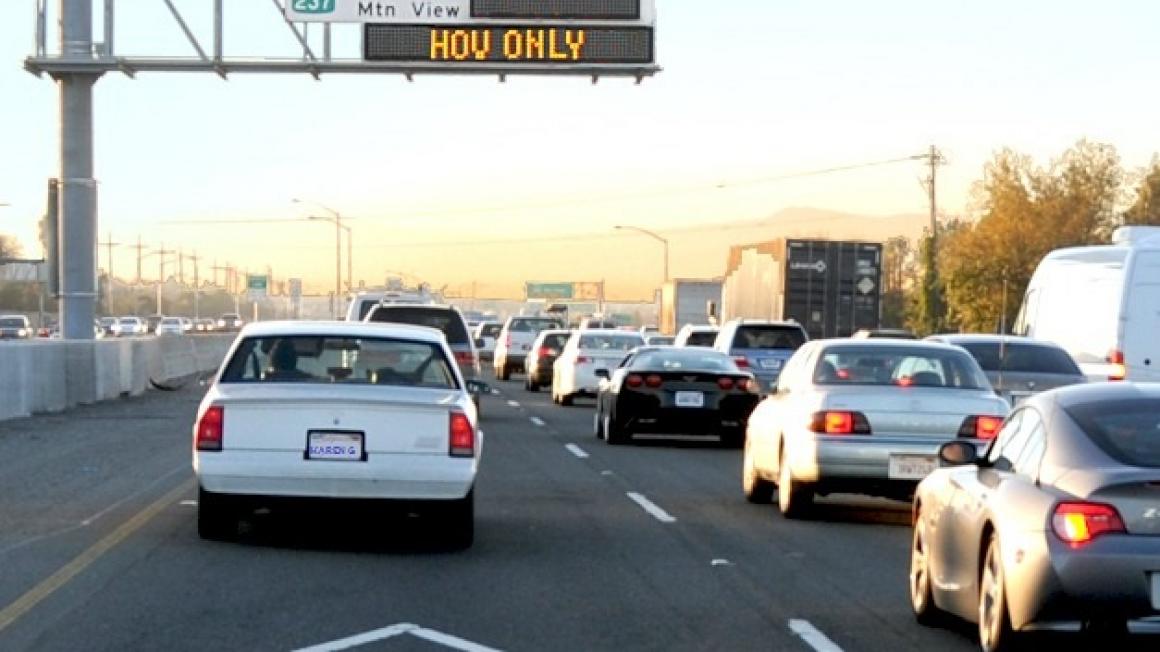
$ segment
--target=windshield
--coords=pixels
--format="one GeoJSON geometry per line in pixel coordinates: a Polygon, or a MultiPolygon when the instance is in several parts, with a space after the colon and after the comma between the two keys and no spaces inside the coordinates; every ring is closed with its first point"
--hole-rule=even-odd
{"type": "Polygon", "coordinates": [[[678,348],[642,351],[634,358],[629,366],[635,370],[656,370],[673,371],[690,370],[740,373],[733,360],[724,354],[715,351],[678,348]]]}
{"type": "Polygon", "coordinates": [[[813,375],[813,383],[821,385],[870,385],[964,389],[978,389],[989,388],[989,384],[970,355],[952,350],[948,351],[902,347],[833,347],[826,350],[818,362],[813,375]]]}
{"type": "Polygon", "coordinates": [[[738,328],[732,344],[734,349],[770,349],[795,350],[805,343],[806,337],[800,327],[794,326],[768,325],[743,325],[738,328]]]}
{"type": "Polygon", "coordinates": [[[700,330],[702,331],[693,331],[689,333],[685,341],[686,346],[713,347],[717,336],[717,331],[700,330]]]}
{"type": "Polygon", "coordinates": [[[1126,465],[1160,468],[1160,412],[1154,399],[1137,398],[1112,401],[1081,403],[1063,409],[1077,423],[1087,436],[1109,456],[1126,465]]]}
{"type": "Polygon", "coordinates": [[[222,383],[281,383],[368,384],[450,389],[457,386],[455,377],[441,347],[431,343],[385,338],[347,338],[336,336],[285,336],[281,337],[255,337],[244,340],[226,366],[221,378],[222,383]]]}
{"type": "Polygon", "coordinates": [[[984,371],[993,372],[1003,371],[1021,373],[1036,373],[1080,376],[1081,372],[1074,360],[1064,350],[1053,347],[1020,343],[966,343],[960,345],[976,359],[984,371]]]}
{"type": "Polygon", "coordinates": [[[521,318],[512,320],[508,330],[512,332],[525,333],[537,333],[543,330],[563,327],[562,322],[554,319],[521,318]]]}
{"type": "Polygon", "coordinates": [[[627,351],[637,347],[643,345],[643,338],[638,335],[598,334],[587,334],[580,337],[579,348],[588,351],[627,351]]]}
{"type": "Polygon", "coordinates": [[[0,327],[11,328],[21,328],[25,327],[25,321],[20,318],[0,318],[0,327]]]}
{"type": "Polygon", "coordinates": [[[416,306],[394,305],[382,305],[376,307],[370,314],[366,321],[382,323],[386,322],[408,324],[429,327],[443,332],[448,342],[453,345],[468,344],[469,339],[465,323],[460,314],[453,310],[445,308],[432,308],[416,306]]]}

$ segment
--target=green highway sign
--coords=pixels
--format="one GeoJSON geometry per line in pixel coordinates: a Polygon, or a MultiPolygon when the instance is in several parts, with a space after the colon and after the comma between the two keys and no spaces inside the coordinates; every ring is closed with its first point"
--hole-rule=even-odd
{"type": "Polygon", "coordinates": [[[573,298],[573,283],[552,283],[528,282],[526,285],[526,299],[569,299],[573,298]]]}
{"type": "Polygon", "coordinates": [[[247,275],[246,281],[246,285],[248,293],[253,296],[268,294],[268,275],[247,275]]]}

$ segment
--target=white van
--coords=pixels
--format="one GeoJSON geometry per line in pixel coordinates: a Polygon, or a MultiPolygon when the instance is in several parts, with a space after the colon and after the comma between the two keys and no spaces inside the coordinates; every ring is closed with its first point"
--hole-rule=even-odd
{"type": "Polygon", "coordinates": [[[1160,227],[1129,226],[1116,229],[1111,245],[1065,248],[1051,252],[1039,264],[1030,282],[1013,329],[1015,333],[1056,343],[1070,354],[1090,380],[1160,381],[1160,227]]]}

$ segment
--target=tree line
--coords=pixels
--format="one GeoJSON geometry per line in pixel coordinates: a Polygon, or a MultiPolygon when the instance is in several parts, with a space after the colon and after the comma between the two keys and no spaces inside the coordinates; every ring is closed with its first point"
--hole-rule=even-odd
{"type": "Polygon", "coordinates": [[[1154,156],[1149,166],[1138,170],[1126,170],[1114,146],[1083,139],[1047,164],[1038,164],[1032,157],[1007,148],[995,153],[972,188],[968,214],[941,223],[933,246],[929,233],[915,246],[905,238],[891,239],[885,247],[883,314],[887,325],[905,326],[922,335],[938,332],[998,332],[1012,323],[1037,263],[1050,251],[1063,247],[1110,243],[1113,230],[1122,225],[1160,225],[1160,157],[1154,156]]]}

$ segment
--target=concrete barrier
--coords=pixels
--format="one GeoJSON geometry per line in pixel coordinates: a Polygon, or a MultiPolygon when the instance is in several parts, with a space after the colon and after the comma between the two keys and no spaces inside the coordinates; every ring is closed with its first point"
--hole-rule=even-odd
{"type": "Polygon", "coordinates": [[[0,342],[0,420],[29,416],[36,413],[59,412],[74,406],[143,393],[154,384],[171,385],[217,370],[234,339],[234,335],[205,335],[115,339],[88,341],[34,340],[0,342]]]}

